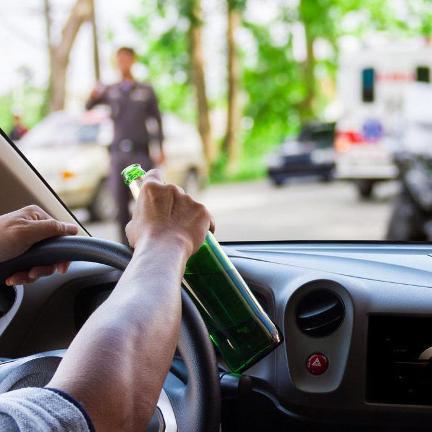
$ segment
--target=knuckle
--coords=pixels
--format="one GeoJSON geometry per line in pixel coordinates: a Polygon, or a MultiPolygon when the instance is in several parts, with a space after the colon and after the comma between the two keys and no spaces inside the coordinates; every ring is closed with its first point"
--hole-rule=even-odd
{"type": "Polygon", "coordinates": [[[209,217],[209,213],[206,207],[201,203],[195,202],[194,207],[195,205],[195,210],[200,217],[209,217]]]}
{"type": "Polygon", "coordinates": [[[167,184],[165,187],[166,190],[171,194],[177,194],[178,192],[178,187],[176,185],[172,184],[167,184]]]}
{"type": "Polygon", "coordinates": [[[51,229],[61,234],[65,232],[65,228],[64,224],[63,224],[58,221],[54,219],[49,219],[48,223],[51,229]]]}
{"type": "Polygon", "coordinates": [[[27,205],[29,206],[24,207],[23,211],[28,214],[42,213],[42,209],[38,206],[34,204],[31,205],[27,205]]]}
{"type": "Polygon", "coordinates": [[[184,189],[180,186],[177,185],[175,186],[178,194],[185,196],[187,196],[187,195],[184,189]]]}
{"type": "Polygon", "coordinates": [[[160,190],[161,185],[156,182],[152,181],[148,181],[147,183],[146,181],[142,187],[142,190],[147,193],[152,194],[159,192],[160,190]]]}

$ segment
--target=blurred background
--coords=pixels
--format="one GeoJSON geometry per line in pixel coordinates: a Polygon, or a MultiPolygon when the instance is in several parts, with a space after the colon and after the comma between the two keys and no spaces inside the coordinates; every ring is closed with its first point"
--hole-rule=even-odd
{"type": "Polygon", "coordinates": [[[137,81],[152,83],[162,115],[165,159],[163,168],[169,181],[176,182],[208,205],[216,217],[219,240],[405,240],[424,241],[432,239],[432,91],[432,6],[430,0],[121,0],[22,0],[1,5],[0,52],[4,55],[0,72],[0,124],[92,234],[117,240],[116,207],[108,181],[113,127],[109,109],[102,106],[87,112],[84,107],[92,89],[119,81],[114,54],[120,46],[134,47],[138,57],[133,72],[137,81]]]}

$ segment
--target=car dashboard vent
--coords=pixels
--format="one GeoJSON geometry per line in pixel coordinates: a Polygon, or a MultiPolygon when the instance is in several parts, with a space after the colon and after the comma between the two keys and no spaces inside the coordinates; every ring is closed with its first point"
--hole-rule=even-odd
{"type": "Polygon", "coordinates": [[[367,400],[370,402],[411,405],[432,405],[432,335],[431,331],[432,323],[432,317],[420,316],[403,316],[371,315],[369,318],[368,335],[367,386],[367,400]]]}
{"type": "Polygon", "coordinates": [[[296,309],[296,321],[299,329],[305,334],[312,337],[324,337],[329,335],[335,331],[342,323],[345,315],[345,308],[343,303],[339,296],[332,291],[327,289],[318,289],[310,292],[300,299],[296,309]]]}

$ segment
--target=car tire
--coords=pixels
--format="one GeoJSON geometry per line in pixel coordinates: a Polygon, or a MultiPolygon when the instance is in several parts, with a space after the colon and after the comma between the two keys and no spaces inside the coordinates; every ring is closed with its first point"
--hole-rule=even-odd
{"type": "Polygon", "coordinates": [[[358,193],[360,199],[364,200],[368,200],[372,198],[374,186],[375,186],[375,182],[370,180],[360,180],[356,182],[356,185],[358,193]]]}
{"type": "Polygon", "coordinates": [[[333,172],[330,172],[325,174],[321,177],[321,181],[324,183],[329,183],[334,180],[334,176],[333,172]]]}
{"type": "Polygon", "coordinates": [[[105,221],[114,219],[115,215],[115,206],[111,191],[110,191],[108,179],[104,179],[100,183],[88,208],[89,215],[90,221],[95,222],[105,221]]]}
{"type": "Polygon", "coordinates": [[[277,187],[281,187],[285,184],[285,180],[281,178],[277,177],[270,177],[270,180],[273,186],[277,187]]]}

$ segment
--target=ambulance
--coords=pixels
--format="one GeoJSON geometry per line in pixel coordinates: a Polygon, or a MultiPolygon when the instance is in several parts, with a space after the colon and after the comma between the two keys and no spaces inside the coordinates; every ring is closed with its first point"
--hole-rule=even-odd
{"type": "Polygon", "coordinates": [[[342,51],[341,56],[337,90],[340,107],[340,114],[336,129],[335,147],[336,157],[336,178],[354,181],[361,199],[371,198],[376,183],[393,179],[397,176],[397,169],[393,162],[394,152],[405,149],[414,143],[405,142],[405,117],[407,96],[415,83],[429,84],[431,80],[432,58],[432,45],[430,41],[422,40],[399,41],[395,40],[376,40],[355,49],[342,51]]]}

